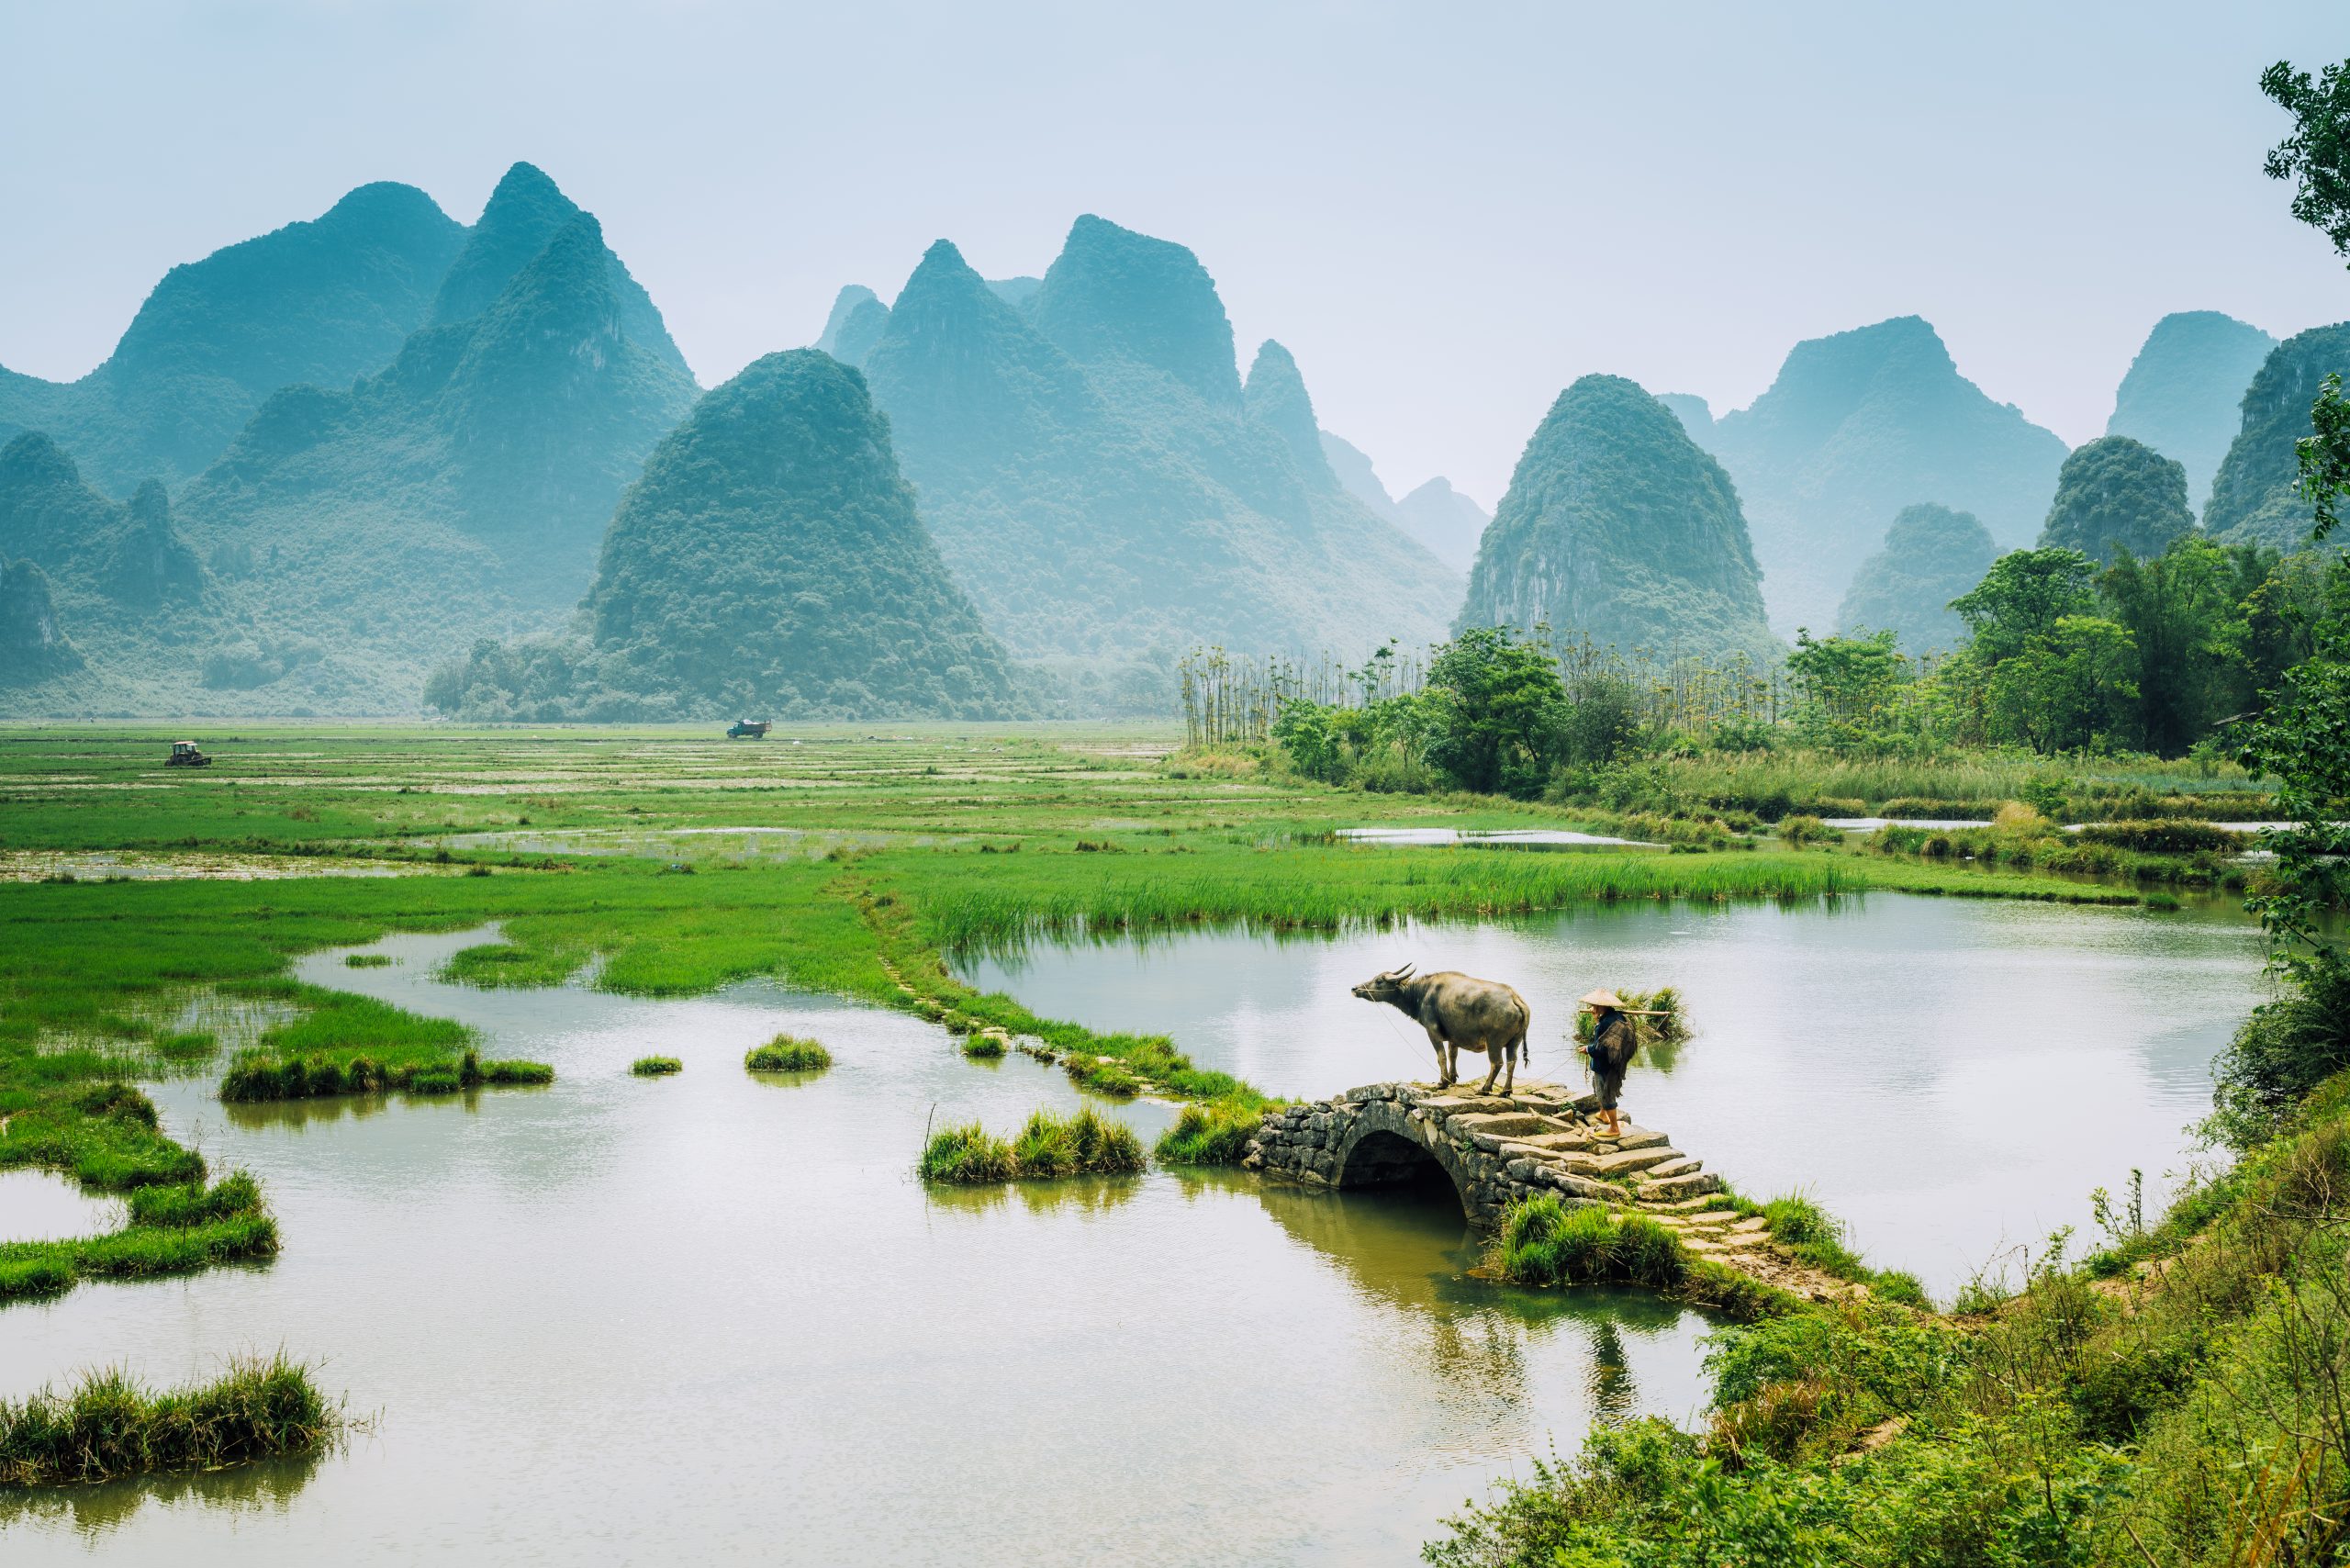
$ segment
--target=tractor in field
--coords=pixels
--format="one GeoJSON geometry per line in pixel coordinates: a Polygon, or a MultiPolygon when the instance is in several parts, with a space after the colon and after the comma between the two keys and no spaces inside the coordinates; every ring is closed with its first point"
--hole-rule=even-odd
{"type": "Polygon", "coordinates": [[[755,721],[739,719],[725,732],[729,740],[744,738],[765,739],[772,727],[770,721],[761,720],[755,721]]]}
{"type": "Polygon", "coordinates": [[[212,756],[202,752],[194,741],[178,741],[173,743],[170,754],[166,760],[166,766],[173,767],[202,767],[211,766],[214,760],[212,756]]]}

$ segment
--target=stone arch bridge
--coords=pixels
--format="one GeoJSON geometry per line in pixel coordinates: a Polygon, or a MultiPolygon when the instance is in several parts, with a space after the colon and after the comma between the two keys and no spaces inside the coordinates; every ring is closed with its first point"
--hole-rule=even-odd
{"type": "Polygon", "coordinates": [[[1379,1188],[1431,1179],[1436,1170],[1449,1178],[1470,1221],[1483,1227],[1496,1226],[1510,1204],[1547,1190],[1572,1201],[1632,1205],[1678,1216],[1703,1214],[1721,1182],[1672,1146],[1663,1134],[1627,1125],[1621,1137],[1610,1139],[1592,1114],[1596,1100],[1546,1082],[1524,1081],[1507,1097],[1404,1083],[1370,1084],[1325,1101],[1270,1111],[1251,1142],[1244,1164],[1268,1177],[1331,1189],[1379,1188]]]}

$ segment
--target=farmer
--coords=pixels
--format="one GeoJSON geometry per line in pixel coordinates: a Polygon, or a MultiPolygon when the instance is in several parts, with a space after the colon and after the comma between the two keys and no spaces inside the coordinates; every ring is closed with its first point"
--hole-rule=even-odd
{"type": "Polygon", "coordinates": [[[1606,1137],[1620,1137],[1623,1128],[1617,1103],[1624,1078],[1639,1046],[1637,1027],[1626,1003],[1614,991],[1602,988],[1581,998],[1579,1007],[1595,1014],[1591,1039],[1582,1047],[1587,1056],[1596,1086],[1600,1109],[1607,1123],[1606,1137]]]}

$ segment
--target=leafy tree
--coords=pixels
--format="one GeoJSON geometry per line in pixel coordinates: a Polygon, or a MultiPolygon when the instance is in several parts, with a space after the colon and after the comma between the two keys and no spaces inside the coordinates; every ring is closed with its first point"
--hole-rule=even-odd
{"type": "Polygon", "coordinates": [[[2063,617],[2090,614],[2095,610],[2092,561],[2079,551],[2061,546],[2012,552],[1997,561],[1978,587],[1951,602],[1974,633],[1970,654],[1981,665],[1993,667],[2022,651],[2033,639],[2049,634],[2063,617]]]}
{"type": "Polygon", "coordinates": [[[1803,724],[1828,745],[1846,744],[1859,736],[1888,704],[1908,672],[1908,662],[1897,650],[1895,632],[1884,631],[1864,636],[1837,636],[1817,640],[1799,628],[1796,651],[1787,660],[1787,671],[1799,694],[1803,724]]]}
{"type": "Polygon", "coordinates": [[[1469,790],[1527,797],[1537,793],[1565,753],[1572,711],[1556,663],[1546,649],[1499,626],[1468,628],[1437,653],[1427,678],[1433,731],[1427,748],[1427,760],[1469,790]]]}
{"type": "Polygon", "coordinates": [[[2139,561],[2125,550],[2098,580],[2098,592],[2110,618],[2131,634],[2135,648],[2138,699],[2135,744],[2160,756],[2179,756],[2224,720],[2251,711],[2259,702],[2246,628],[2250,602],[2279,567],[2277,554],[2255,545],[2221,546],[2190,533],[2151,560],[2139,561]]]}
{"type": "Polygon", "coordinates": [[[2139,690],[2132,675],[2135,653],[2131,633],[2112,622],[2087,615],[2066,615],[1990,673],[1986,696],[1996,739],[2018,742],[2042,752],[2107,747],[2127,735],[2139,690]]]}

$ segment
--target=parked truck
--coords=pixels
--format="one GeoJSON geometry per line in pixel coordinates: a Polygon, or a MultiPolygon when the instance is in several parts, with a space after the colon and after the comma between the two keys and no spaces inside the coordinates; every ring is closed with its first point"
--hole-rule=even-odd
{"type": "Polygon", "coordinates": [[[728,739],[739,739],[744,738],[765,739],[771,728],[771,722],[764,720],[755,721],[738,719],[726,732],[728,739]]]}

